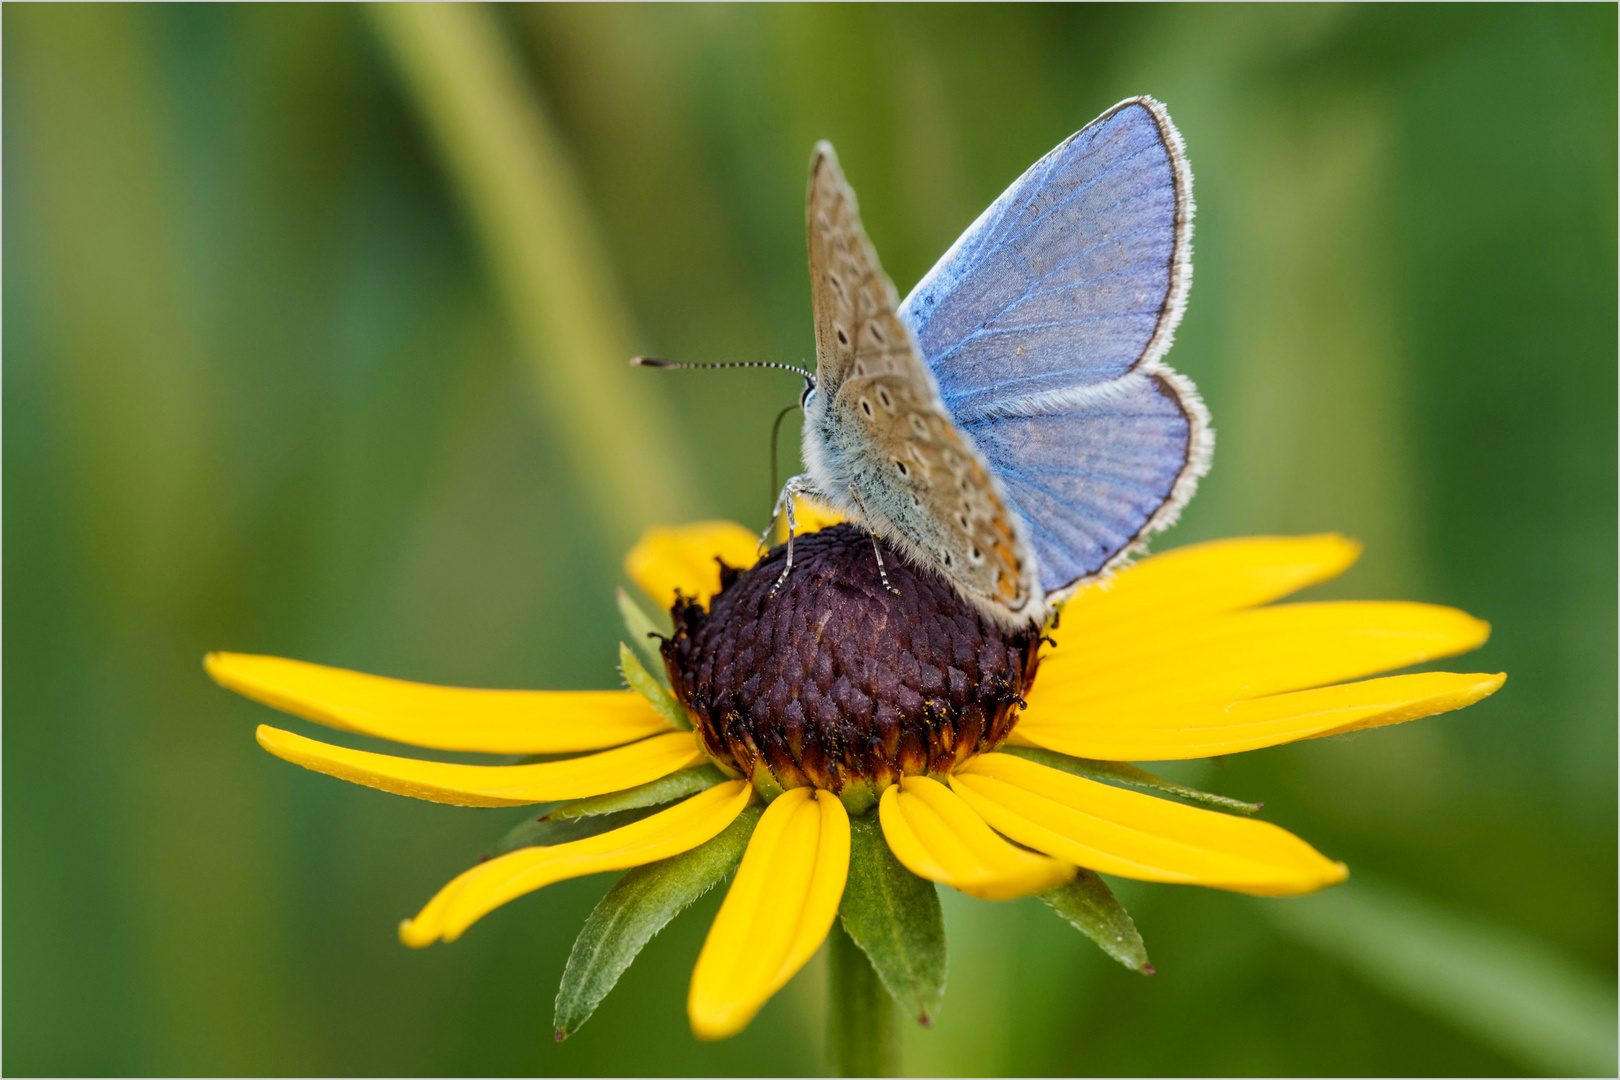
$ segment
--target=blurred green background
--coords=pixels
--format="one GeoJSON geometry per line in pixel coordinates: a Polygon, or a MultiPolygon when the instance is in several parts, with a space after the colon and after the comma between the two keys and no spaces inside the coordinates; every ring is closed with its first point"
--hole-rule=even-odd
{"type": "Polygon", "coordinates": [[[332,6],[8,6],[4,8],[4,1013],[6,1074],[816,1073],[825,1070],[821,962],[813,962],[739,1039],[703,1046],[686,1034],[684,988],[717,896],[663,932],[577,1037],[553,1043],[550,1006],[571,940],[607,879],[570,881],[499,909],[458,943],[413,953],[396,942],[395,925],[524,813],[419,804],[296,769],[257,750],[251,728],[274,715],[210,685],[199,666],[206,649],[269,652],[430,682],[513,687],[613,687],[620,553],[643,524],[725,515],[758,527],[768,507],[767,430],[797,388],[789,375],[630,372],[626,355],[801,361],[813,356],[803,234],[804,165],[816,137],[835,141],[886,267],[904,292],[991,198],[1046,150],[1120,98],[1148,92],[1166,102],[1185,136],[1197,181],[1196,285],[1171,361],[1201,386],[1219,431],[1214,470],[1167,545],[1227,535],[1340,530],[1369,542],[1363,563],[1319,595],[1412,598],[1461,606],[1495,624],[1491,644],[1451,669],[1510,672],[1507,688],[1480,706],[1412,725],[1178,767],[1177,775],[1247,799],[1354,870],[1344,888],[1296,902],[1121,883],[1160,974],[1147,980],[1118,967],[1034,901],[993,905],[947,896],[952,984],[936,1028],[905,1033],[908,1070],[952,1074],[1613,1074],[1616,958],[1616,10],[1613,6],[525,7],[463,11],[473,52],[396,12],[332,6]]]}

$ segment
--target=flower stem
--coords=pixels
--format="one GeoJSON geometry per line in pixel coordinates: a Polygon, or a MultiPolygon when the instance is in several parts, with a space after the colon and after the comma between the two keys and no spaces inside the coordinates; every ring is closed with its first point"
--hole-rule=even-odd
{"type": "Polygon", "coordinates": [[[835,919],[829,936],[828,1005],[830,1055],[839,1076],[848,1077],[891,1077],[899,1075],[898,1031],[893,1003],[864,952],[844,930],[839,920],[835,919]]]}

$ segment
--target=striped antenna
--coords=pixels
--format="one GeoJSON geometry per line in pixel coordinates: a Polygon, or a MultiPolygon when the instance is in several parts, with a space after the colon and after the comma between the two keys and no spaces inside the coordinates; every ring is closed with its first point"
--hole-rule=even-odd
{"type": "Polygon", "coordinates": [[[760,361],[709,363],[686,363],[651,357],[636,357],[631,359],[630,364],[636,366],[665,369],[680,369],[771,368],[793,372],[801,377],[811,386],[815,385],[815,376],[813,372],[791,365],[781,363],[760,361]]]}

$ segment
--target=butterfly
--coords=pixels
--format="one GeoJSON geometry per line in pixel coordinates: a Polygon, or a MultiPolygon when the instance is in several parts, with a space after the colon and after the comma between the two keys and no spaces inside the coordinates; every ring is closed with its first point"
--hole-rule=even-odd
{"type": "Polygon", "coordinates": [[[1191,179],[1181,138],[1161,103],[1143,96],[1119,103],[1041,158],[985,210],[902,302],[881,267],[830,143],[818,143],[811,161],[807,216],[817,367],[803,397],[802,473],[786,482],[776,508],[788,516],[790,573],[793,496],[817,497],[949,581],[986,616],[1012,628],[1041,622],[1053,603],[1105,575],[1174,521],[1208,467],[1213,439],[1207,412],[1192,383],[1161,363],[1182,314],[1190,281],[1191,179]]]}

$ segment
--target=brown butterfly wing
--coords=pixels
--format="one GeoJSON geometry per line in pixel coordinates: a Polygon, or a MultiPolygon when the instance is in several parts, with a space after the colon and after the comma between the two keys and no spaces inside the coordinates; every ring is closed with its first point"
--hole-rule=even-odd
{"type": "Polygon", "coordinates": [[[843,177],[830,144],[820,143],[813,158],[808,198],[808,230],[820,402],[806,426],[807,458],[815,483],[837,502],[851,503],[870,529],[895,543],[918,563],[936,568],[981,608],[1004,623],[1027,623],[1044,613],[1031,554],[985,462],[948,416],[912,334],[897,316],[898,298],[862,228],[854,194],[843,177]]]}
{"type": "Polygon", "coordinates": [[[808,201],[808,234],[817,355],[818,387],[831,396],[850,377],[894,373],[909,378],[928,378],[911,336],[897,316],[898,297],[861,225],[854,193],[844,179],[831,145],[825,142],[818,144],[812,163],[808,201]]]}

